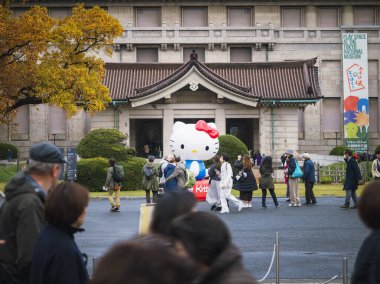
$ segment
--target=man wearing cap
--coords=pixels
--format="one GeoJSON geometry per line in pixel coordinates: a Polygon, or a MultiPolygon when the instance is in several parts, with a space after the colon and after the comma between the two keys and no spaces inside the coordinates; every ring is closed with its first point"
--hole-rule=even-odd
{"type": "Polygon", "coordinates": [[[5,187],[5,200],[0,209],[0,239],[4,239],[5,243],[0,249],[0,284],[24,283],[27,278],[29,268],[33,253],[33,249],[37,238],[44,224],[44,202],[47,196],[49,189],[54,186],[60,175],[62,163],[65,163],[64,156],[57,147],[47,143],[41,143],[33,146],[30,153],[30,158],[28,162],[27,170],[19,172],[11,179],[5,187]]]}
{"type": "Polygon", "coordinates": [[[313,161],[312,161],[309,153],[305,153],[303,154],[304,162],[304,171],[303,175],[301,179],[304,180],[305,186],[305,197],[306,201],[304,205],[314,205],[317,203],[313,190],[314,185],[316,180],[315,179],[315,169],[313,161]]]}
{"type": "Polygon", "coordinates": [[[292,176],[296,168],[297,164],[296,160],[293,156],[293,150],[288,150],[286,153],[288,160],[287,164],[288,162],[287,177],[289,182],[290,202],[289,206],[301,206],[301,202],[299,194],[298,183],[298,178],[295,178],[292,176]]]}

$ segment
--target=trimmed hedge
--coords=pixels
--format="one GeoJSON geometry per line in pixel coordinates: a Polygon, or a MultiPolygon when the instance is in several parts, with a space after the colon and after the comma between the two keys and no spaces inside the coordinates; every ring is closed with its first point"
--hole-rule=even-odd
{"type": "Polygon", "coordinates": [[[119,131],[115,129],[97,129],[88,133],[80,142],[77,147],[78,155],[82,158],[93,158],[100,157],[109,158],[113,157],[118,161],[123,161],[127,160],[131,157],[136,156],[136,152],[134,148],[126,148],[123,142],[127,137],[126,135],[119,131]]]}
{"type": "Polygon", "coordinates": [[[375,152],[378,151],[380,151],[380,145],[379,145],[375,148],[375,152]]]}
{"type": "MultiPolygon", "coordinates": [[[[219,149],[217,155],[221,155],[223,153],[227,153],[230,158],[230,163],[232,166],[235,160],[236,160],[238,155],[240,155],[249,154],[247,146],[241,140],[234,136],[229,134],[225,134],[227,135],[220,135],[219,138],[219,142],[220,144],[219,149]]],[[[213,159],[211,159],[205,162],[205,163],[208,168],[213,162],[213,159]]]]}
{"type": "Polygon", "coordinates": [[[330,152],[330,155],[338,156],[342,156],[344,155],[344,151],[347,149],[351,150],[354,154],[355,152],[355,151],[345,146],[336,146],[338,147],[334,147],[330,152]]]}
{"type": "Polygon", "coordinates": [[[18,155],[18,153],[17,149],[14,145],[5,143],[0,143],[0,160],[7,160],[8,158],[8,149],[11,150],[12,154],[12,159],[17,159],[18,155]]]}
{"type": "Polygon", "coordinates": [[[225,153],[229,155],[231,165],[236,160],[238,155],[240,155],[249,154],[247,146],[241,140],[234,136],[229,134],[225,134],[227,135],[220,135],[219,138],[220,145],[218,153],[219,156],[223,153],[225,153]]]}
{"type": "MultiPolygon", "coordinates": [[[[82,159],[78,161],[77,172],[77,182],[89,188],[89,190],[93,192],[97,192],[102,191],[102,186],[104,186],[106,178],[107,170],[109,166],[108,159],[104,158],[90,158],[88,159],[82,159]]],[[[126,161],[116,162],[123,166],[125,174],[125,178],[123,182],[123,186],[122,190],[137,190],[141,189],[142,175],[142,169],[147,160],[143,158],[133,157],[126,161]]]]}
{"type": "Polygon", "coordinates": [[[330,176],[321,176],[320,181],[321,184],[332,184],[332,177],[330,176]]]}

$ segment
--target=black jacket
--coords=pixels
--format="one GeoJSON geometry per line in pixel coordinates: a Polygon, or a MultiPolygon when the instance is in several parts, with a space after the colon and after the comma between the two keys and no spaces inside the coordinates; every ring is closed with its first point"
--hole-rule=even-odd
{"type": "Polygon", "coordinates": [[[358,253],[355,264],[353,272],[351,279],[351,284],[369,284],[380,283],[380,245],[379,247],[380,239],[380,230],[374,230],[364,241],[358,253]]]}
{"type": "Polygon", "coordinates": [[[33,251],[37,238],[44,225],[44,206],[45,196],[37,191],[35,186],[28,179],[25,172],[19,172],[9,182],[5,188],[5,192],[6,198],[0,210],[0,239],[6,239],[5,245],[0,246],[0,283],[2,278],[4,283],[11,284],[16,283],[20,283],[26,279],[30,263],[32,259],[33,251]]]}
{"type": "Polygon", "coordinates": [[[358,164],[358,163],[355,158],[352,157],[345,161],[347,165],[346,170],[346,176],[344,184],[343,190],[357,190],[358,186],[359,180],[363,179],[362,178],[358,164]]]}
{"type": "Polygon", "coordinates": [[[60,229],[51,225],[47,225],[40,234],[35,249],[29,275],[29,284],[85,284],[89,279],[87,270],[84,263],[83,257],[74,240],[73,234],[79,230],[74,228],[66,229],[60,229]]]}
{"type": "Polygon", "coordinates": [[[242,265],[242,259],[241,255],[239,251],[235,246],[231,245],[224,250],[217,258],[204,275],[203,275],[198,283],[201,284],[232,284],[230,283],[239,284],[253,284],[257,283],[255,280],[242,265]]]}
{"type": "Polygon", "coordinates": [[[246,177],[245,178],[241,178],[235,182],[235,183],[233,186],[234,189],[245,192],[253,191],[258,189],[256,179],[251,169],[243,169],[243,171],[246,175],[246,177]]]}
{"type": "Polygon", "coordinates": [[[296,168],[296,161],[294,157],[292,156],[291,155],[288,159],[288,165],[287,176],[290,177],[291,177],[294,172],[296,168]]]}

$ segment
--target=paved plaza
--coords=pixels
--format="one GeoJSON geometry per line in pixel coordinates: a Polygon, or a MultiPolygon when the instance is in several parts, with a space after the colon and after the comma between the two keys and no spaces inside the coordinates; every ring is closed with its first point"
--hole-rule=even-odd
{"type": "MultiPolygon", "coordinates": [[[[278,231],[280,236],[280,271],[281,283],[288,282],[308,283],[312,282],[321,283],[342,271],[342,257],[348,257],[349,273],[351,273],[357,252],[362,242],[369,232],[360,221],[355,210],[346,210],[337,208],[343,203],[343,198],[319,198],[317,206],[288,207],[285,199],[280,199],[280,208],[269,207],[265,209],[258,207],[261,203],[261,199],[254,199],[254,209],[244,209],[241,213],[231,210],[231,214],[218,214],[226,223],[230,229],[233,237],[233,241],[242,251],[245,265],[258,280],[264,276],[269,266],[273,251],[273,247],[275,240],[275,232],[278,231]]],[[[105,252],[116,242],[128,239],[137,234],[139,225],[139,208],[144,199],[122,199],[121,213],[110,213],[107,199],[92,199],[89,206],[87,218],[84,227],[87,231],[77,235],[76,239],[81,250],[88,254],[90,260],[88,267],[91,274],[92,270],[92,258],[101,256],[105,252]]],[[[209,211],[208,203],[201,202],[196,206],[200,210],[209,211]]],[[[275,266],[267,278],[273,280],[275,276],[275,266]]],[[[272,205],[268,199],[267,204],[272,205]]]]}

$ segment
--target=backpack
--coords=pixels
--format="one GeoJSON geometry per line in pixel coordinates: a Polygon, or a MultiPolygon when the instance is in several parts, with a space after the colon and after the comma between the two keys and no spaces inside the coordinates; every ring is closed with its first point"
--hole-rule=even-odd
{"type": "Polygon", "coordinates": [[[185,171],[185,188],[192,188],[195,184],[196,180],[194,174],[186,168],[185,171]]]}
{"type": "Polygon", "coordinates": [[[144,172],[144,174],[147,180],[148,180],[152,179],[153,175],[153,169],[150,167],[145,166],[143,170],[144,172]]]}
{"type": "Polygon", "coordinates": [[[113,168],[113,173],[112,177],[114,182],[122,182],[124,179],[124,171],[122,166],[120,165],[115,165],[113,168]]]}

